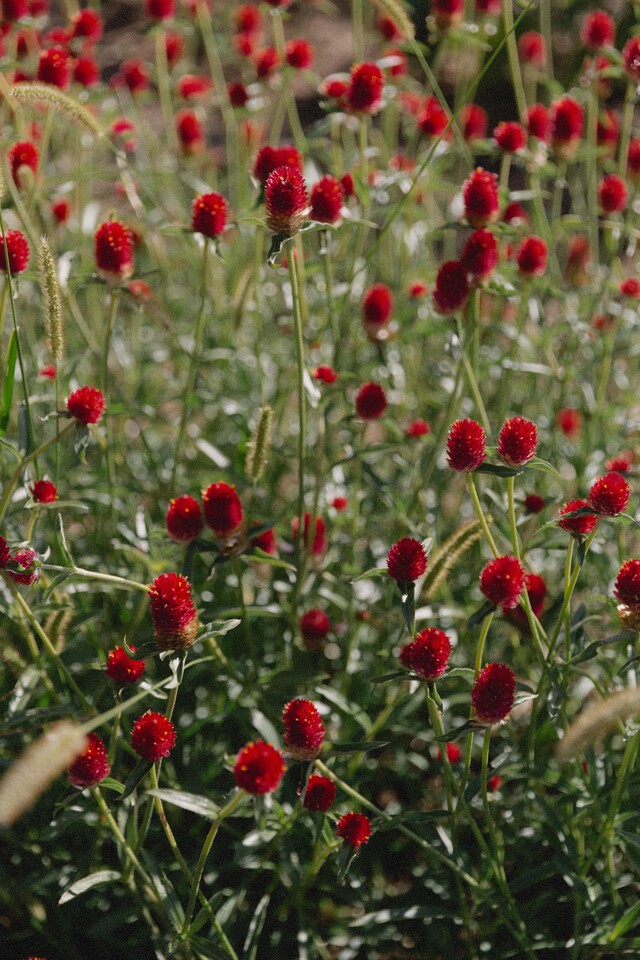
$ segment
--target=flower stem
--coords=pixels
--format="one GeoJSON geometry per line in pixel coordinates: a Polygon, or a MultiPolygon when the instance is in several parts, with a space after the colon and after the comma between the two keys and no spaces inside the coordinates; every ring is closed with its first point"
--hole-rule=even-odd
{"type": "MultiPolygon", "coordinates": [[[[305,563],[306,551],[304,540],[305,469],[306,405],[306,392],[304,382],[304,346],[299,284],[294,251],[290,245],[288,253],[288,269],[291,288],[296,358],[296,378],[298,401],[298,443],[297,447],[298,469],[298,500],[297,511],[299,524],[296,545],[296,565],[297,569],[295,599],[296,608],[302,586],[302,580],[305,563]]],[[[312,540],[313,534],[310,528],[310,537],[312,540]]]]}
{"type": "MultiPolygon", "coordinates": [[[[573,549],[573,537],[568,549],[567,562],[565,566],[565,585],[563,603],[553,632],[549,640],[549,647],[547,657],[547,663],[550,663],[553,655],[558,638],[570,606],[571,599],[581,570],[581,564],[576,564],[572,574],[570,574],[573,549]]],[[[597,525],[591,532],[587,538],[584,548],[585,558],[597,531],[597,525]]]]}
{"type": "Polygon", "coordinates": [[[496,557],[501,555],[496,545],[491,533],[479,499],[472,472],[468,470],[465,475],[466,477],[467,487],[472,500],[477,517],[479,521],[488,544],[496,557]]]}

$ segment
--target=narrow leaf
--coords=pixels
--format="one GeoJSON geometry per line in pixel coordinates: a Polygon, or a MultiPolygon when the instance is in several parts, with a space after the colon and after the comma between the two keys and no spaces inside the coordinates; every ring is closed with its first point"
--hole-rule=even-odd
{"type": "Polygon", "coordinates": [[[187,792],[171,789],[150,789],[145,792],[150,796],[157,797],[164,802],[174,805],[208,819],[213,820],[218,816],[219,810],[219,806],[209,799],[205,797],[187,792]]]}
{"type": "Polygon", "coordinates": [[[120,879],[121,875],[120,872],[112,870],[103,870],[88,875],[70,885],[63,893],[58,901],[58,906],[62,905],[72,900],[77,896],[98,885],[120,879]]]}
{"type": "Polygon", "coordinates": [[[17,352],[17,339],[15,335],[15,331],[11,331],[5,364],[3,394],[0,409],[0,434],[4,436],[9,420],[14,386],[17,352]]]}

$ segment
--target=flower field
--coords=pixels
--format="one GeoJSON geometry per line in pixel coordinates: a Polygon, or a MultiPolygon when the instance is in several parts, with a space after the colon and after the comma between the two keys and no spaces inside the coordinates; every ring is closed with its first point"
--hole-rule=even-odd
{"type": "Polygon", "coordinates": [[[9,960],[267,960],[537,960],[628,957],[640,954],[640,775],[636,768],[640,740],[639,333],[640,279],[640,24],[637,6],[512,1],[303,0],[150,0],[49,10],[47,0],[1,0],[0,350],[0,956],[9,960]]]}

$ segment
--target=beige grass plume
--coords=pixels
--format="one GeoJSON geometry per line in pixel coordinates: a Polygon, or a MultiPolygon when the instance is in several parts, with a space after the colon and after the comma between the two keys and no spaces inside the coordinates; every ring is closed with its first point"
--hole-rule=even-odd
{"type": "Polygon", "coordinates": [[[55,262],[47,238],[42,236],[38,253],[38,262],[40,273],[40,284],[45,304],[45,328],[50,353],[56,363],[62,359],[64,354],[64,328],[60,294],[55,262]]]}
{"type": "Polygon", "coordinates": [[[618,722],[626,720],[630,717],[640,714],[640,688],[628,688],[596,702],[583,710],[556,746],[555,756],[559,763],[567,762],[582,753],[589,744],[601,739],[615,728],[618,722]]]}

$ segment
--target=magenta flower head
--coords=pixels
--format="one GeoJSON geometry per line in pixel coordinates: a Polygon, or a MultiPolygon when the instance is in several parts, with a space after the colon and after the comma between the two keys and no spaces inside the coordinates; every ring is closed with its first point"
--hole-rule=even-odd
{"type": "Polygon", "coordinates": [[[427,555],[420,541],[413,538],[401,538],[390,549],[387,556],[387,568],[390,576],[398,583],[414,582],[426,572],[428,561],[427,555]]]}
{"type": "Polygon", "coordinates": [[[425,680],[430,681],[436,680],[446,671],[451,654],[451,641],[445,632],[437,628],[422,629],[410,643],[403,645],[400,657],[402,663],[425,680]]]}
{"type": "Polygon", "coordinates": [[[167,509],[166,520],[167,531],[170,538],[178,542],[188,542],[197,538],[202,531],[204,524],[201,507],[197,500],[188,494],[183,494],[171,500],[167,509]]]}
{"type": "Polygon", "coordinates": [[[368,817],[362,814],[353,812],[348,813],[341,817],[337,826],[336,831],[337,835],[343,839],[346,844],[356,849],[368,841],[371,835],[371,823],[368,817]]]}
{"type": "Polygon", "coordinates": [[[192,230],[208,238],[215,238],[223,232],[227,219],[227,205],[225,200],[220,194],[213,192],[198,196],[192,203],[192,230]]]}
{"type": "Polygon", "coordinates": [[[309,700],[298,698],[287,703],[283,711],[284,743],[294,760],[311,760],[318,756],[323,745],[325,734],[325,728],[321,717],[315,705],[309,700]]]}
{"type": "Polygon", "coordinates": [[[168,757],[176,741],[176,732],[172,721],[161,713],[148,711],[135,721],[131,734],[131,745],[135,751],[142,759],[155,763],[163,758],[168,757]]]}
{"type": "MultiPolygon", "coordinates": [[[[124,647],[117,646],[108,651],[107,661],[105,671],[106,675],[118,685],[126,685],[135,683],[145,673],[145,664],[144,660],[134,660],[127,653],[124,647]]],[[[137,647],[129,647],[134,653],[137,647]]]]}
{"type": "Polygon", "coordinates": [[[153,622],[155,643],[163,650],[184,650],[195,642],[199,624],[196,610],[192,600],[189,580],[181,574],[173,573],[159,574],[148,588],[151,618],[153,622]]]}
{"type": "Polygon", "coordinates": [[[305,182],[298,170],[290,166],[280,166],[270,173],[265,183],[265,202],[267,213],[266,225],[273,233],[286,238],[292,237],[300,230],[309,211],[309,201],[305,182]]]}
{"type": "Polygon", "coordinates": [[[87,425],[97,423],[103,415],[105,408],[105,403],[102,391],[98,388],[85,385],[72,392],[66,401],[67,409],[70,415],[80,422],[87,425]]]}
{"type": "Polygon", "coordinates": [[[218,537],[227,537],[236,532],[243,522],[243,506],[234,486],[221,481],[212,483],[202,494],[202,500],[205,519],[207,524],[218,537]]]}
{"type": "Polygon", "coordinates": [[[537,445],[537,426],[523,417],[517,416],[505,421],[500,432],[498,444],[498,454],[508,465],[513,467],[523,465],[535,456],[537,445]]]}
{"type": "Polygon", "coordinates": [[[282,754],[270,744],[257,740],[246,745],[238,754],[233,769],[236,786],[252,794],[264,794],[274,791],[280,783],[286,769],[282,754]]]}
{"type": "Polygon", "coordinates": [[[474,470],[482,464],[486,457],[486,435],[481,425],[471,418],[455,421],[450,429],[447,440],[447,462],[450,467],[459,472],[474,470]]]}
{"type": "Polygon", "coordinates": [[[314,184],[311,190],[311,207],[310,218],[315,221],[330,224],[334,224],[339,220],[345,196],[342,183],[333,176],[326,175],[314,184]]]}
{"type": "Polygon", "coordinates": [[[605,476],[596,478],[589,492],[589,503],[597,514],[607,516],[615,516],[621,513],[627,508],[630,497],[630,486],[621,474],[616,472],[609,472],[605,476]]]}
{"type": "Polygon", "coordinates": [[[110,765],[108,759],[107,751],[103,742],[95,733],[88,733],[87,738],[88,742],[84,751],[76,758],[68,769],[67,774],[70,784],[79,789],[83,789],[95,786],[108,776],[110,772],[110,765]]]}
{"type": "Polygon", "coordinates": [[[331,807],[335,799],[336,793],[336,787],[332,780],[320,775],[314,774],[309,777],[303,801],[303,806],[312,812],[317,811],[325,812],[331,807]]]}
{"type": "Polygon", "coordinates": [[[483,227],[497,219],[499,212],[498,179],[496,175],[481,168],[476,168],[465,182],[462,188],[466,220],[472,227],[477,228],[483,227]]]}
{"type": "Polygon", "coordinates": [[[515,699],[515,675],[508,665],[494,662],[487,665],[479,674],[473,686],[471,693],[471,700],[477,722],[484,725],[489,725],[503,721],[508,717],[513,707],[515,699]]]}
{"type": "Polygon", "coordinates": [[[483,594],[491,603],[505,611],[509,610],[517,606],[520,597],[525,588],[526,571],[518,559],[514,556],[507,555],[495,558],[486,565],[480,574],[480,587],[483,594]]]}

